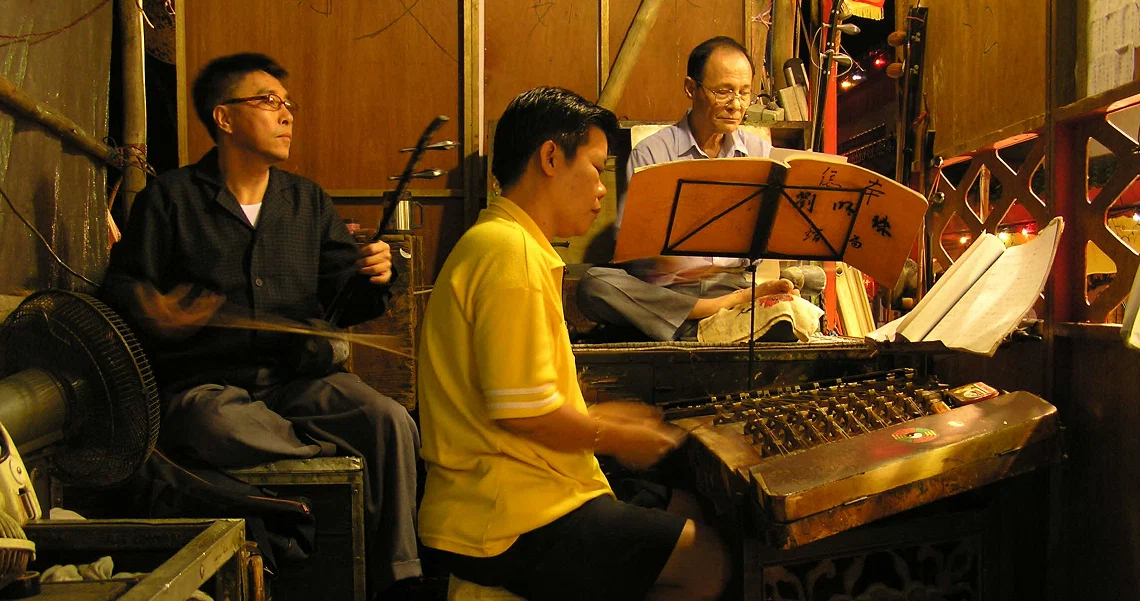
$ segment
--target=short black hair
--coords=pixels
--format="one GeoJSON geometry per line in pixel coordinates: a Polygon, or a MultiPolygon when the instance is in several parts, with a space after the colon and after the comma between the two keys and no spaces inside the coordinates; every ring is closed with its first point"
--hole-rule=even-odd
{"type": "Polygon", "coordinates": [[[213,108],[226,100],[237,82],[248,73],[262,71],[278,79],[284,79],[289,73],[273,59],[265,55],[257,53],[239,53],[213,59],[200,70],[193,84],[192,91],[193,104],[197,115],[209,133],[211,139],[216,139],[217,129],[213,117],[213,108]]]}
{"type": "Polygon", "coordinates": [[[731,49],[740,52],[748,61],[753,74],[755,76],[755,66],[745,47],[734,39],[726,36],[718,36],[703,42],[694,48],[689,56],[687,64],[687,77],[697,81],[702,81],[705,68],[712,53],[718,49],[731,49]]]}
{"type": "Polygon", "coordinates": [[[537,87],[519,95],[510,102],[496,126],[493,145],[492,173],[503,190],[511,187],[521,178],[531,157],[547,140],[551,140],[564,152],[568,159],[573,159],[579,147],[588,140],[590,127],[598,127],[606,136],[611,146],[619,129],[617,118],[612,112],[589,101],[574,92],[558,87],[537,87]]]}

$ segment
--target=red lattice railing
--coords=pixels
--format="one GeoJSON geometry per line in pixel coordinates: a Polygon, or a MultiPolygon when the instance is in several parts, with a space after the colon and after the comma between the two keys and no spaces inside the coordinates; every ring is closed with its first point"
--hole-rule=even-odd
{"type": "Polygon", "coordinates": [[[1051,217],[1044,201],[1032,191],[1031,180],[1034,173],[1043,163],[1045,154],[1045,141],[1034,134],[1027,134],[945,162],[938,172],[934,191],[944,193],[944,200],[941,206],[934,209],[929,235],[932,256],[945,268],[953,262],[942,242],[945,231],[956,217],[964,223],[971,239],[975,239],[983,232],[996,233],[1003,220],[1016,203],[1022,206],[1034,220],[1038,228],[1043,227],[1051,217]],[[1001,182],[1003,195],[984,215],[979,215],[970,207],[969,196],[971,188],[980,175],[983,168],[988,170],[992,178],[1001,182]],[[1016,172],[1000,155],[1000,150],[1014,145],[1032,143],[1032,148],[1016,172]],[[945,168],[968,161],[966,171],[957,183],[950,181],[945,168]]]}
{"type": "MultiPolygon", "coordinates": [[[[1054,278],[1064,278],[1052,288],[1056,296],[1054,316],[1063,321],[1104,323],[1127,297],[1140,261],[1140,254],[1107,225],[1110,211],[1140,175],[1140,147],[1135,139],[1108,120],[1113,111],[1101,109],[1057,124],[1055,134],[1057,173],[1044,175],[1057,178],[1058,200],[1049,204],[1032,190],[1033,174],[1044,165],[1046,140],[1034,131],[947,161],[936,174],[935,191],[945,194],[943,205],[934,207],[928,233],[932,258],[947,268],[953,261],[943,244],[948,226],[960,218],[972,240],[983,232],[996,233],[1011,209],[1018,203],[1041,229],[1055,213],[1064,216],[1066,228],[1054,267],[1054,278]],[[1115,170],[1098,193],[1090,200],[1088,181],[1089,140],[1095,140],[1109,150],[1116,160],[1115,170]],[[1090,300],[1087,278],[1088,267],[1086,248],[1090,241],[1116,265],[1116,276],[1090,300]],[[970,206],[972,189],[983,169],[988,169],[992,178],[1001,182],[1002,196],[981,216],[970,206]],[[1001,150],[1023,144],[1033,144],[1025,159],[1015,171],[1002,157],[1001,150]],[[946,167],[969,162],[961,178],[955,183],[946,174],[946,167]]],[[[1138,98],[1113,106],[1126,108],[1140,103],[1138,98]]]]}

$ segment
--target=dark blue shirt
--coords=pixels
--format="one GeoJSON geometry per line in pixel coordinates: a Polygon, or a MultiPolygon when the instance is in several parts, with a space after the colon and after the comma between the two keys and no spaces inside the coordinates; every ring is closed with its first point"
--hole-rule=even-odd
{"type": "MultiPolygon", "coordinates": [[[[207,327],[187,339],[178,341],[152,339],[139,321],[134,292],[135,284],[145,281],[164,293],[183,283],[226,296],[222,312],[256,320],[278,318],[301,321],[321,317],[341,286],[359,270],[354,263],[362,255],[337,213],[330,198],[315,182],[272,167],[257,226],[252,226],[233,194],[223,185],[214,148],[196,164],[162,174],[137,195],[122,240],[113,246],[102,292],[104,299],[127,319],[143,342],[162,387],[223,380],[243,380],[263,368],[277,366],[283,350],[293,346],[286,337],[268,332],[207,327]]],[[[376,317],[384,311],[390,296],[389,287],[364,284],[346,309],[339,325],[348,325],[376,317]]]]}

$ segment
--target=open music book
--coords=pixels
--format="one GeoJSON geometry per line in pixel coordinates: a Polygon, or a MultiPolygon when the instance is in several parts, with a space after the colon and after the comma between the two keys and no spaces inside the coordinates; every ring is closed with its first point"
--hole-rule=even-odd
{"type": "Polygon", "coordinates": [[[979,237],[946,272],[910,313],[871,332],[867,337],[878,342],[906,341],[939,343],[945,347],[985,355],[992,356],[1002,341],[1030,311],[1044,289],[1056,252],[1063,228],[1063,219],[1056,217],[1030,241],[1007,249],[999,237],[986,233],[979,237]]]}
{"type": "Polygon", "coordinates": [[[847,156],[804,150],[776,147],[771,148],[768,158],[785,163],[791,159],[798,158],[808,158],[826,162],[843,163],[848,163],[847,156]]]}
{"type": "Polygon", "coordinates": [[[858,166],[842,162],[842,157],[799,152],[785,154],[786,162],[765,158],[724,158],[663,163],[641,168],[632,177],[627,191],[625,211],[614,254],[614,262],[663,255],[798,259],[845,261],[885,285],[894,286],[923,221],[927,205],[922,195],[884,176],[858,166]]]}
{"type": "Polygon", "coordinates": [[[1134,350],[1140,350],[1140,328],[1137,327],[1138,318],[1140,318],[1140,269],[1138,269],[1134,278],[1130,293],[1125,302],[1125,312],[1122,323],[1120,334],[1127,347],[1134,350]]]}

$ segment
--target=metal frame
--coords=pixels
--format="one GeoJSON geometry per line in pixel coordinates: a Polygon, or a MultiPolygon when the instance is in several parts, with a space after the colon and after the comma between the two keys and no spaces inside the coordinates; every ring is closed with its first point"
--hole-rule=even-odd
{"type": "Polygon", "coordinates": [[[185,601],[211,577],[218,578],[218,596],[220,600],[241,601],[247,599],[247,586],[249,554],[245,546],[245,522],[239,519],[202,520],[198,519],[175,519],[171,520],[101,520],[67,521],[37,520],[28,523],[24,528],[28,538],[36,543],[40,552],[98,549],[137,551],[179,549],[175,554],[121,595],[118,588],[108,586],[106,581],[90,581],[70,583],[44,583],[42,596],[47,599],[56,598],[115,599],[119,601],[185,601]]]}

